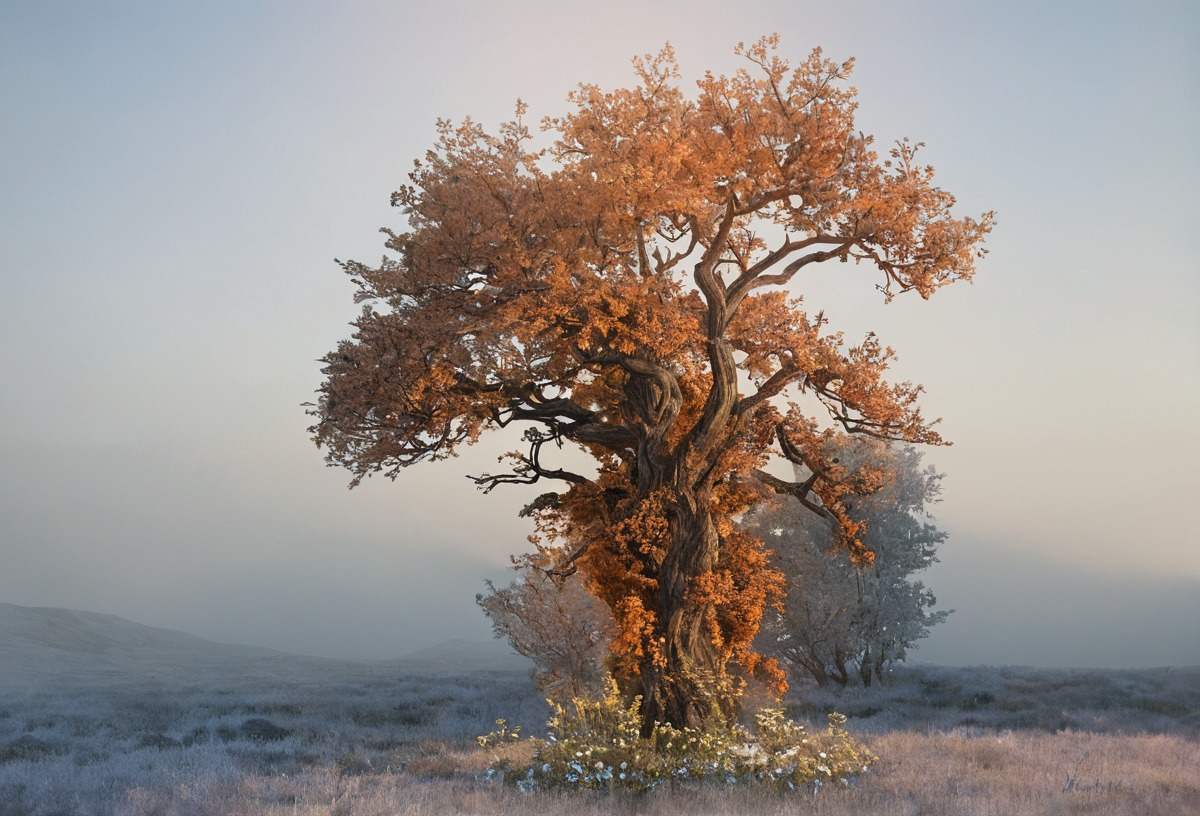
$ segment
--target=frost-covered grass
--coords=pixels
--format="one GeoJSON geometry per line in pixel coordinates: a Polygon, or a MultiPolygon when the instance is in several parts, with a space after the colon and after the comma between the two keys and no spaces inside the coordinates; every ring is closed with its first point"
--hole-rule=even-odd
{"type": "Polygon", "coordinates": [[[474,741],[501,716],[527,734],[540,733],[549,712],[528,678],[518,673],[417,674],[378,664],[340,665],[261,677],[131,680],[53,691],[0,693],[0,816],[119,814],[123,816],[286,816],[475,813],[638,813],[676,816],[712,813],[749,814],[817,813],[828,814],[1194,814],[1200,809],[1200,674],[1197,670],[1097,671],[916,668],[898,670],[893,683],[881,689],[852,689],[838,693],[800,687],[787,703],[794,714],[819,730],[831,708],[850,715],[849,726],[880,759],[851,789],[824,789],[815,799],[746,788],[660,787],[645,795],[526,793],[477,779],[494,757],[474,741]]]}
{"type": "Polygon", "coordinates": [[[952,668],[928,666],[900,667],[885,686],[822,690],[813,685],[793,689],[789,712],[802,719],[836,709],[849,716],[857,732],[889,732],[899,730],[945,731],[956,728],[1039,732],[1083,731],[1112,734],[1167,733],[1200,740],[1200,667],[1138,670],[1062,670],[1009,667],[952,668]]]}
{"type": "Polygon", "coordinates": [[[263,812],[273,804],[340,801],[360,776],[396,780],[412,766],[420,776],[453,776],[461,765],[457,755],[474,754],[474,739],[495,711],[502,710],[533,725],[545,719],[546,709],[528,677],[518,673],[402,674],[379,664],[363,664],[357,673],[342,666],[322,682],[320,677],[242,679],[211,687],[159,680],[23,694],[8,692],[0,696],[0,816],[24,814],[86,814],[174,812],[187,813],[263,812]],[[243,799],[245,810],[230,810],[243,799]]]}

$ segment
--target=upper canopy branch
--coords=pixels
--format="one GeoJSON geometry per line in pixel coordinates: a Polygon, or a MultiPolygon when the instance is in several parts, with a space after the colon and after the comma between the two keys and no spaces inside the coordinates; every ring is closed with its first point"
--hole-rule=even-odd
{"type": "Polygon", "coordinates": [[[694,279],[706,303],[708,316],[707,333],[710,342],[720,339],[723,333],[727,318],[728,307],[725,283],[716,271],[717,266],[726,250],[726,243],[737,219],[734,194],[732,190],[726,192],[726,200],[723,213],[712,236],[701,240],[705,245],[705,252],[694,268],[694,279]]]}
{"type": "Polygon", "coordinates": [[[760,384],[755,392],[739,401],[737,410],[740,415],[748,415],[761,405],[782,392],[789,386],[805,379],[806,375],[803,369],[797,364],[790,362],[783,365],[771,376],[764,382],[760,384]]]}
{"type": "Polygon", "coordinates": [[[783,285],[789,282],[799,270],[810,264],[822,262],[844,255],[856,240],[828,235],[815,235],[806,239],[798,240],[786,239],[783,245],[745,270],[728,288],[729,307],[732,311],[750,291],[767,285],[783,285]],[[765,274],[790,255],[817,244],[836,244],[836,249],[813,252],[792,261],[779,273],[765,274]]]}
{"type": "Polygon", "coordinates": [[[672,243],[682,237],[682,232],[685,228],[689,241],[688,245],[683,251],[676,251],[666,248],[655,246],[651,254],[655,262],[655,273],[661,276],[665,275],[681,262],[691,255],[700,242],[700,236],[696,230],[688,228],[686,220],[683,227],[676,227],[673,222],[669,224],[671,231],[667,231],[661,226],[655,230],[657,235],[672,243]]]}

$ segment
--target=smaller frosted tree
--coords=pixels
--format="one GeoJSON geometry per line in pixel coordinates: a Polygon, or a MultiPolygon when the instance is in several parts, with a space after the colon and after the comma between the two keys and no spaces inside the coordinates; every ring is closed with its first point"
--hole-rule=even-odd
{"type": "Polygon", "coordinates": [[[845,504],[852,520],[866,527],[864,542],[875,554],[874,563],[858,568],[843,551],[837,551],[830,523],[792,500],[751,513],[746,520],[748,531],[771,543],[774,565],[788,576],[787,597],[781,611],[765,623],[760,648],[796,668],[810,673],[821,687],[833,682],[846,686],[856,674],[865,686],[882,679],[892,663],[904,660],[909,649],[950,613],[932,610],[937,598],[913,575],[936,563],[936,547],[948,537],[930,522],[926,506],[937,501],[941,476],[931,467],[921,468],[922,453],[914,448],[869,440],[838,443],[828,453],[833,460],[852,470],[869,463],[895,473],[894,479],[873,494],[848,498],[845,504]]]}
{"type": "Polygon", "coordinates": [[[599,690],[612,635],[612,618],[606,606],[586,591],[580,574],[573,571],[555,572],[546,553],[524,555],[513,562],[519,577],[500,589],[487,580],[488,593],[476,595],[476,601],[491,621],[495,637],[507,639],[514,650],[535,662],[535,679],[540,689],[557,698],[568,699],[599,690]]]}

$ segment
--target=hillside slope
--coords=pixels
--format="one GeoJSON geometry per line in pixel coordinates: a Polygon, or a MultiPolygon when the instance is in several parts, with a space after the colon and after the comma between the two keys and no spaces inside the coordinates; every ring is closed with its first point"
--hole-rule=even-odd
{"type": "Polygon", "coordinates": [[[497,641],[453,640],[389,661],[343,661],[298,655],[252,646],[218,643],[184,632],[148,626],[112,615],[50,607],[27,607],[0,602],[0,691],[33,691],[153,681],[195,684],[209,684],[251,679],[319,683],[344,678],[395,673],[444,673],[486,671],[527,671],[531,664],[497,641]]]}

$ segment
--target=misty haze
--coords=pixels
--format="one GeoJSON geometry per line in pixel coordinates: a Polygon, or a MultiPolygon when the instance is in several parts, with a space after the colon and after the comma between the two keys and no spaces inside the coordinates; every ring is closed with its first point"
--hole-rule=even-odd
{"type": "Polygon", "coordinates": [[[747,1],[740,4],[370,3],[337,4],[0,3],[0,262],[0,338],[9,352],[0,408],[0,816],[286,816],[472,813],[1195,814],[1200,803],[1200,549],[1190,511],[1200,487],[1200,282],[1193,243],[1200,189],[1200,10],[1176,3],[897,4],[747,1]]]}

